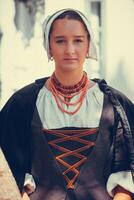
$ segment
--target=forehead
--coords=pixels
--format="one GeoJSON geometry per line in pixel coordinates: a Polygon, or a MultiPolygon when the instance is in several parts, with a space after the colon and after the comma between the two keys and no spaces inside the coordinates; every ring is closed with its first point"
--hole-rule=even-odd
{"type": "Polygon", "coordinates": [[[87,34],[86,28],[85,27],[83,23],[78,20],[74,19],[69,19],[65,18],[63,19],[59,19],[55,20],[53,24],[52,25],[52,30],[51,34],[65,34],[70,33],[87,34]]]}

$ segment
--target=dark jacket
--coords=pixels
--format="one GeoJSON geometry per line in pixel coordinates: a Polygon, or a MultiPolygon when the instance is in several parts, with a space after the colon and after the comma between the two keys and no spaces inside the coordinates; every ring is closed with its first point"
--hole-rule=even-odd
{"type": "MultiPolygon", "coordinates": [[[[31,173],[32,159],[32,140],[31,123],[35,107],[37,96],[40,90],[43,86],[47,78],[37,80],[35,83],[33,83],[27,86],[18,91],[11,97],[3,108],[0,115],[0,144],[3,151],[7,160],[16,180],[21,191],[23,187],[25,173],[31,173]]],[[[111,160],[109,168],[105,172],[104,176],[107,177],[111,173],[120,171],[125,170],[131,170],[133,176],[134,178],[134,106],[132,102],[120,92],[108,86],[104,80],[93,79],[98,82],[99,86],[105,97],[107,105],[112,105],[111,113],[107,119],[107,112],[104,118],[104,123],[100,124],[100,128],[105,130],[109,123],[110,124],[108,128],[111,135],[111,142],[110,146],[111,156],[111,160]]]]}

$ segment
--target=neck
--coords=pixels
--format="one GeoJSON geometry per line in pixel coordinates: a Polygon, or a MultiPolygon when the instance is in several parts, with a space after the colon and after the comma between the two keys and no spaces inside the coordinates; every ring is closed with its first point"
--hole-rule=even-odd
{"type": "Polygon", "coordinates": [[[72,72],[71,70],[71,72],[67,72],[66,70],[66,72],[62,72],[57,70],[55,70],[55,73],[56,77],[61,84],[67,86],[69,86],[77,84],[81,79],[83,75],[83,71],[82,70],[78,72],[79,71],[75,72],[77,71],[72,72]]]}

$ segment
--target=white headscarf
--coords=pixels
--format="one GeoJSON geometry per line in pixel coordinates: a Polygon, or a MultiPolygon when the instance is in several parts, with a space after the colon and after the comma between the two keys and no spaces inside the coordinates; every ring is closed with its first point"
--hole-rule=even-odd
{"type": "Polygon", "coordinates": [[[43,34],[44,38],[43,44],[46,50],[49,61],[51,57],[50,51],[49,40],[49,34],[51,27],[51,26],[53,22],[58,16],[67,11],[73,11],[75,12],[80,16],[84,23],[87,28],[87,30],[90,36],[90,42],[88,54],[90,59],[91,58],[97,60],[97,52],[93,36],[93,32],[92,31],[91,26],[87,18],[79,11],[71,8],[66,8],[68,9],[63,9],[56,12],[50,16],[47,17],[44,21],[42,25],[43,30],[43,34]]]}

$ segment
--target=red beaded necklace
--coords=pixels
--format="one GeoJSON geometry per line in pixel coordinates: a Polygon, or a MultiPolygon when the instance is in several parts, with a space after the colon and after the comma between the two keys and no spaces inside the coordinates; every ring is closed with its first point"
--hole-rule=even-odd
{"type": "Polygon", "coordinates": [[[72,86],[65,86],[61,84],[58,80],[55,75],[55,73],[53,73],[49,80],[49,83],[50,89],[55,99],[58,106],[61,111],[66,113],[70,115],[72,115],[76,113],[80,108],[84,99],[84,98],[86,95],[87,91],[89,87],[89,80],[86,73],[84,72],[81,80],[76,84],[72,86]],[[63,108],[62,103],[68,106],[76,106],[76,108],[72,111],[68,111],[63,108]],[[74,97],[76,95],[77,95],[80,94],[79,98],[73,102],[70,102],[70,99],[74,97]]]}

